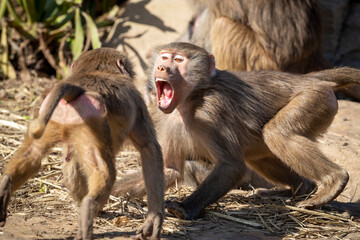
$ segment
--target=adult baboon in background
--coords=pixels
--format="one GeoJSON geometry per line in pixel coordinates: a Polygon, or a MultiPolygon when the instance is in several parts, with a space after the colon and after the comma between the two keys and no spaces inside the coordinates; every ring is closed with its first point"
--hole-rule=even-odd
{"type": "Polygon", "coordinates": [[[256,0],[252,1],[242,0],[229,0],[225,1],[217,0],[204,1],[206,0],[195,1],[191,0],[198,10],[181,40],[186,40],[207,50],[213,54],[217,60],[217,68],[224,70],[239,70],[243,71],[260,70],[277,70],[296,73],[305,73],[323,69],[328,66],[322,55],[321,48],[321,25],[319,8],[317,0],[256,0]]]}
{"type": "MultiPolygon", "coordinates": [[[[300,207],[317,208],[331,201],[341,193],[348,180],[348,173],[324,156],[317,146],[316,138],[329,127],[337,111],[338,105],[333,90],[351,85],[360,84],[360,70],[348,68],[341,68],[300,75],[274,71],[231,72],[216,70],[214,57],[202,48],[188,43],[171,43],[157,48],[155,62],[150,78],[156,84],[158,109],[153,114],[158,134],[159,141],[162,147],[165,166],[165,184],[167,188],[183,175],[185,160],[189,157],[193,159],[206,159],[214,164],[212,171],[195,191],[181,203],[173,202],[168,204],[167,208],[180,218],[191,219],[199,217],[206,206],[217,200],[242,181],[247,165],[273,183],[288,186],[300,194],[310,193],[316,185],[318,188],[315,195],[298,203],[300,207]]],[[[144,189],[141,185],[141,179],[134,183],[136,173],[125,177],[114,190],[117,195],[129,194],[135,196],[144,194],[144,189]]]]}
{"type": "Polygon", "coordinates": [[[138,238],[159,238],[163,219],[163,166],[161,149],[157,141],[152,121],[148,113],[147,108],[133,82],[134,75],[131,65],[126,56],[114,49],[102,48],[83,53],[73,65],[71,76],[54,87],[46,97],[40,108],[38,118],[31,122],[25,136],[25,140],[7,165],[0,183],[0,225],[4,226],[7,215],[7,207],[12,193],[39,171],[42,159],[55,144],[63,143],[68,147],[67,160],[63,169],[65,183],[73,198],[80,203],[80,212],[77,239],[92,239],[93,235],[92,229],[93,219],[107,201],[116,177],[115,158],[126,138],[129,137],[134,145],[141,153],[144,178],[148,200],[149,211],[143,227],[138,230],[138,238]]]}

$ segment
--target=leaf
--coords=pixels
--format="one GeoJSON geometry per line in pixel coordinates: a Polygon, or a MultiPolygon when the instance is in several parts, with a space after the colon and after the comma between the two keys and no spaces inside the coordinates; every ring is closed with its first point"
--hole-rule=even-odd
{"type": "Polygon", "coordinates": [[[120,10],[120,9],[118,5],[114,5],[111,10],[96,18],[95,22],[98,28],[99,27],[109,25],[113,23],[114,21],[110,19],[114,19],[120,10]]]}
{"type": "Polygon", "coordinates": [[[35,4],[34,0],[23,0],[23,8],[24,8],[27,20],[27,23],[30,25],[37,21],[37,14],[41,15],[43,10],[43,8],[35,9],[35,4]]]}
{"type": "Polygon", "coordinates": [[[2,19],[5,13],[6,8],[6,4],[7,0],[2,0],[0,4],[0,19],[2,19]]]}
{"type": "Polygon", "coordinates": [[[81,19],[80,10],[79,8],[76,8],[75,13],[75,37],[71,43],[71,47],[73,56],[73,60],[77,60],[81,53],[84,45],[84,33],[82,27],[81,19]]]}
{"type": "Polygon", "coordinates": [[[20,18],[16,13],[14,9],[13,5],[11,1],[6,1],[7,5],[7,8],[10,14],[14,19],[14,22],[22,27],[24,26],[24,24],[21,20],[20,18]]]}
{"type": "Polygon", "coordinates": [[[55,19],[51,18],[46,20],[46,24],[47,26],[51,26],[52,29],[57,29],[62,27],[67,24],[71,22],[71,21],[74,17],[74,12],[71,8],[71,11],[69,11],[61,15],[57,16],[56,17],[55,19]]]}
{"type": "Polygon", "coordinates": [[[0,61],[1,66],[1,70],[3,74],[3,78],[14,79],[16,78],[16,73],[14,68],[10,62],[8,56],[9,52],[7,40],[7,27],[5,23],[6,22],[2,22],[2,27],[0,44],[1,48],[0,54],[1,58],[1,63],[0,61]]]}
{"type": "Polygon", "coordinates": [[[57,5],[56,2],[57,1],[51,0],[45,0],[45,9],[47,10],[51,9],[50,10],[55,6],[57,5]]]}
{"type": "Polygon", "coordinates": [[[92,19],[87,13],[83,12],[82,13],[86,21],[87,25],[88,31],[90,31],[91,40],[92,46],[93,49],[100,48],[101,46],[101,44],[97,27],[93,20],[92,19]]]}
{"type": "Polygon", "coordinates": [[[45,193],[46,191],[46,185],[44,184],[43,183],[41,179],[40,185],[39,192],[45,193]]]}
{"type": "Polygon", "coordinates": [[[43,22],[48,16],[48,15],[52,13],[56,6],[57,6],[55,1],[53,0],[31,0],[34,2],[32,3],[35,10],[35,16],[34,18],[36,22],[43,22]]]}
{"type": "Polygon", "coordinates": [[[14,27],[23,35],[30,39],[35,39],[36,37],[36,26],[34,23],[31,27],[33,28],[29,30],[28,29],[28,28],[24,22],[22,22],[22,21],[15,11],[11,1],[6,1],[7,9],[9,11],[9,15],[14,19],[11,21],[13,26],[11,27],[14,27]]]}
{"type": "Polygon", "coordinates": [[[114,5],[112,9],[108,12],[108,18],[112,18],[116,17],[116,15],[119,11],[120,9],[118,5],[114,5]]]}

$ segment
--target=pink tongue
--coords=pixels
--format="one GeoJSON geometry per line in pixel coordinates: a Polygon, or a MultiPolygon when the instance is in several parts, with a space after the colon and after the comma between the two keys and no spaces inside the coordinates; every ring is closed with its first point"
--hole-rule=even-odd
{"type": "Polygon", "coordinates": [[[170,85],[166,83],[165,85],[164,83],[163,90],[163,91],[166,97],[170,98],[172,95],[172,89],[170,85]]]}

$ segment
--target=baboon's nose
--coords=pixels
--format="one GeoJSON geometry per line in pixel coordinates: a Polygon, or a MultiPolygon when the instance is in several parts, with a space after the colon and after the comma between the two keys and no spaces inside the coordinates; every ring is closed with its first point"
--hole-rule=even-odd
{"type": "Polygon", "coordinates": [[[157,70],[161,72],[166,72],[166,68],[163,66],[159,66],[158,65],[157,70]]]}

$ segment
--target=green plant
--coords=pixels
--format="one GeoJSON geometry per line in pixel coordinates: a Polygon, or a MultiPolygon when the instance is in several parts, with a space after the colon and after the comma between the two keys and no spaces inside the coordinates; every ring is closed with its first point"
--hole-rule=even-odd
{"type": "Polygon", "coordinates": [[[42,183],[44,182],[42,180],[40,181],[39,192],[46,193],[46,185],[42,183]]]}
{"type": "Polygon", "coordinates": [[[77,59],[81,52],[90,48],[97,48],[101,47],[98,26],[105,26],[112,23],[111,19],[116,15],[119,9],[114,0],[103,1],[99,12],[98,1],[92,0],[1,0],[0,7],[0,18],[2,19],[0,48],[1,68],[2,78],[16,78],[15,69],[26,70],[37,64],[39,59],[44,58],[48,64],[52,69],[43,69],[48,72],[55,71],[56,75],[60,78],[64,76],[68,73],[68,63],[77,59]],[[31,61],[26,62],[30,53],[34,55],[31,61]],[[17,48],[12,46],[20,46],[17,48]]]}

